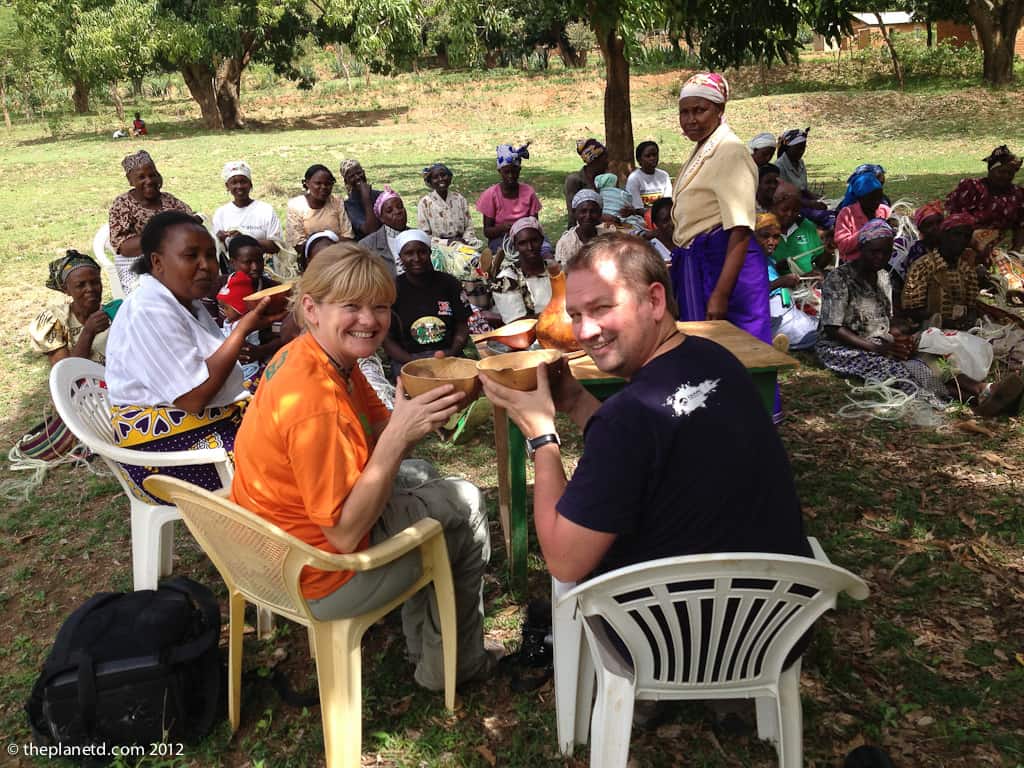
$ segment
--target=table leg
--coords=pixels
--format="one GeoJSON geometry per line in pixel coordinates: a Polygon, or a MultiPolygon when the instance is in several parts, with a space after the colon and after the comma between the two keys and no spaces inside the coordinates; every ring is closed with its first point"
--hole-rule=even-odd
{"type": "Polygon", "coordinates": [[[509,443],[508,439],[509,423],[506,410],[497,406],[493,406],[493,415],[498,483],[498,494],[499,516],[502,529],[507,560],[511,563],[510,493],[509,443]]]}
{"type": "Polygon", "coordinates": [[[774,414],[775,402],[775,395],[777,379],[777,370],[760,371],[752,371],[751,374],[752,379],[766,409],[770,415],[774,414]]]}
{"type": "Polygon", "coordinates": [[[524,437],[515,423],[510,421],[508,429],[508,444],[510,479],[510,525],[511,547],[509,551],[510,583],[513,591],[520,592],[525,591],[527,583],[528,535],[526,473],[526,454],[524,437]]]}

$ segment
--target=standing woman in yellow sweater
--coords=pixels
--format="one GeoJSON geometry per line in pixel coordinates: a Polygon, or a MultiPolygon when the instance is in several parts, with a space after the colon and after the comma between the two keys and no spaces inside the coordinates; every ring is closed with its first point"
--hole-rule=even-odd
{"type": "Polygon", "coordinates": [[[673,193],[674,250],[671,273],[682,320],[726,319],[766,343],[772,340],[768,299],[769,289],[764,257],[751,236],[754,224],[757,171],[748,149],[722,118],[730,90],[725,79],[717,73],[698,73],[686,81],[679,95],[679,120],[683,134],[694,143],[694,149],[675,182],[673,193]]]}

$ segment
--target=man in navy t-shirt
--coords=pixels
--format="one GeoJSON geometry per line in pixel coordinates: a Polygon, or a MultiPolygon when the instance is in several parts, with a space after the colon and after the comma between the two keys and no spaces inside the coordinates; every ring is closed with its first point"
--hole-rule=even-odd
{"type": "Polygon", "coordinates": [[[664,263],[643,239],[625,235],[607,235],[596,239],[567,264],[567,307],[577,339],[602,371],[630,380],[628,385],[602,405],[563,368],[539,371],[537,391],[520,393],[481,378],[488,398],[505,408],[528,439],[535,464],[534,517],[539,542],[551,575],[562,581],[579,581],[597,573],[656,558],[712,552],[749,551],[811,556],[803,529],[800,506],[786,453],[746,369],[730,352],[711,341],[683,334],[676,326],[677,308],[664,263]],[[583,453],[572,479],[566,481],[554,423],[556,409],[568,415],[585,432],[583,453]]]}

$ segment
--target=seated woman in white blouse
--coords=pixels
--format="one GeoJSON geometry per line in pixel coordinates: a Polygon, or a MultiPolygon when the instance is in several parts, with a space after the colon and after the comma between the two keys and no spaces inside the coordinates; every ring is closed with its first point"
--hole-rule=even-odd
{"type": "MultiPolygon", "coordinates": [[[[133,267],[140,276],[139,285],[121,307],[108,335],[106,375],[115,439],[121,447],[162,452],[223,447],[230,453],[249,393],[237,358],[248,334],[284,316],[268,314],[269,298],[241,317],[227,339],[198,300],[208,294],[219,273],[214,240],[199,220],[187,213],[175,211],[154,215],[141,235],[142,254],[133,267]]],[[[211,465],[159,470],[214,491],[221,486],[218,475],[211,465]]],[[[143,467],[124,467],[141,497],[152,498],[142,490],[142,482],[151,472],[143,467]]]]}

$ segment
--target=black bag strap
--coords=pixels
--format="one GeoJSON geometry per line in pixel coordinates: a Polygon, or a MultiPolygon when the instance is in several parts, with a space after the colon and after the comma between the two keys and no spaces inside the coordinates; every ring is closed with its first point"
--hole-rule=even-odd
{"type": "Polygon", "coordinates": [[[90,739],[94,736],[97,695],[94,663],[91,655],[81,654],[78,666],[78,692],[79,712],[82,728],[86,736],[90,739]]]}

